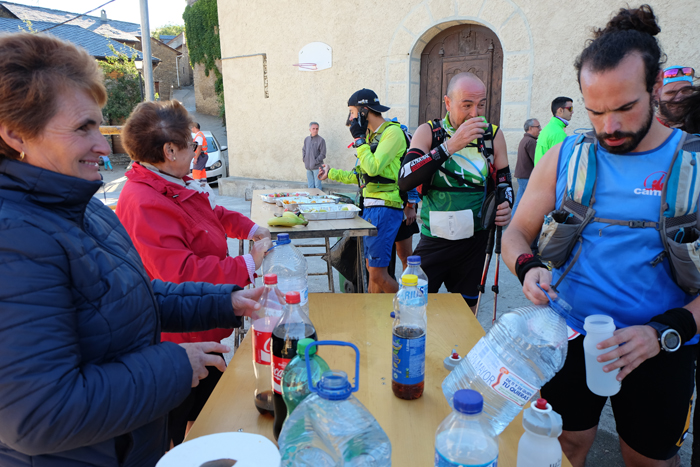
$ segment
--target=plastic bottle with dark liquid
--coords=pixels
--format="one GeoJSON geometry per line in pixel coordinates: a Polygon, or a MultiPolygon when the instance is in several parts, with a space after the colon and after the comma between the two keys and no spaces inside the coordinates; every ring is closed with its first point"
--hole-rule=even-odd
{"type": "Polygon", "coordinates": [[[392,334],[392,389],[396,397],[407,400],[412,400],[420,398],[424,389],[425,365],[425,352],[427,321],[426,308],[427,302],[417,286],[418,281],[417,276],[409,274],[402,276],[402,287],[396,295],[394,301],[395,316],[392,334]]]}
{"type": "Polygon", "coordinates": [[[272,331],[282,316],[285,304],[284,296],[277,287],[277,276],[273,274],[265,274],[264,279],[265,289],[260,300],[261,308],[257,313],[258,317],[252,323],[252,343],[254,374],[256,379],[256,386],[254,394],[254,400],[256,408],[261,414],[274,415],[272,392],[272,385],[270,377],[272,331]]]}
{"type": "Polygon", "coordinates": [[[282,378],[284,370],[288,364],[296,355],[298,341],[305,338],[311,338],[317,341],[317,336],[315,328],[300,304],[300,294],[294,291],[287,293],[285,297],[287,304],[283,315],[272,333],[272,363],[271,367],[273,392],[274,421],[273,430],[274,438],[278,438],[287,415],[287,408],[282,395],[282,378]]]}

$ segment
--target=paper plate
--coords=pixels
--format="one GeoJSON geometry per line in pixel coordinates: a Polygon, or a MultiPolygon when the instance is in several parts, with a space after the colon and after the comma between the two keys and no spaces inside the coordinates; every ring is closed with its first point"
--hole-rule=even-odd
{"type": "Polygon", "coordinates": [[[272,441],[261,435],[238,432],[218,433],[197,438],[177,446],[160,459],[155,467],[200,467],[204,463],[221,459],[232,459],[237,461],[234,467],[276,467],[280,465],[281,457],[277,448],[272,441]]]}

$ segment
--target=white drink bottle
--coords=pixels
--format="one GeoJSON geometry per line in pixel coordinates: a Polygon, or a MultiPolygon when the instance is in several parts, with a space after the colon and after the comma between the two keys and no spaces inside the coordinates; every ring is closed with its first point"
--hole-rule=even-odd
{"type": "Polygon", "coordinates": [[[596,348],[597,344],[612,337],[616,328],[612,318],[605,315],[592,315],[587,317],[584,322],[584,329],[586,333],[583,344],[585,357],[586,377],[588,388],[597,395],[606,397],[614,395],[618,393],[621,387],[621,382],[616,379],[619,369],[607,373],[603,371],[603,367],[616,361],[598,362],[596,357],[614,350],[617,346],[610,347],[602,350],[596,348]]]}

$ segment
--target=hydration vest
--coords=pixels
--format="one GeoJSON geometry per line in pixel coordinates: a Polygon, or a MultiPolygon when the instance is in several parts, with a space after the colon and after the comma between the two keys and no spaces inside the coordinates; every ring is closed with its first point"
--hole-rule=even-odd
{"type": "MultiPolygon", "coordinates": [[[[477,144],[469,143],[466,148],[476,147],[485,159],[488,167],[487,188],[488,193],[493,192],[495,187],[495,174],[493,140],[495,137],[492,124],[489,124],[482,138],[477,139],[477,144]]],[[[418,191],[423,197],[431,190],[458,192],[482,192],[484,188],[465,179],[459,175],[449,171],[441,165],[438,170],[442,173],[465,186],[455,187],[436,187],[432,185],[432,176],[431,181],[427,186],[424,184],[418,187],[418,191]]],[[[436,119],[427,122],[432,131],[431,151],[451,137],[449,135],[442,125],[442,120],[436,119]]]]}
{"type": "Polygon", "coordinates": [[[545,218],[539,238],[539,253],[541,258],[552,263],[553,267],[558,268],[565,264],[578,242],[580,246],[573,259],[554,286],[555,290],[578,259],[582,248],[582,230],[592,221],[612,225],[618,225],[633,228],[654,228],[659,232],[664,249],[650,264],[654,267],[668,258],[673,280],[685,293],[696,294],[700,291],[700,232],[698,228],[698,200],[700,196],[700,136],[683,133],[676,148],[661,191],[659,222],[640,220],[621,220],[596,217],[596,212],[593,208],[595,201],[596,177],[596,140],[593,132],[578,137],[571,152],[561,162],[567,166],[566,190],[560,209],[550,212],[545,218]]]}

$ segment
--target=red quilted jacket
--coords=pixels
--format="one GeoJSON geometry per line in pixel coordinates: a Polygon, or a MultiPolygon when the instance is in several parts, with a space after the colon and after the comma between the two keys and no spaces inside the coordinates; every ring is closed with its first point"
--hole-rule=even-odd
{"type": "MultiPolygon", "coordinates": [[[[177,283],[192,281],[219,284],[235,284],[243,287],[250,283],[245,260],[241,257],[228,257],[227,238],[246,238],[254,224],[249,218],[237,212],[218,206],[212,210],[206,195],[168,181],[135,162],[132,169],[126,173],[128,179],[119,197],[116,213],[126,229],[141,257],[146,270],[151,278],[177,283]]],[[[162,340],[178,343],[193,342],[219,341],[232,333],[232,329],[215,329],[209,331],[186,333],[162,333],[162,340]]]]}

